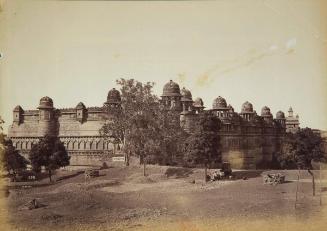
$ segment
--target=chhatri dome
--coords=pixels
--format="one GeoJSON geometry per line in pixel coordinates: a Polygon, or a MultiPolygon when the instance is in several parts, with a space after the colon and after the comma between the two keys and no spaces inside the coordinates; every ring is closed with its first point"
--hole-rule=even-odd
{"type": "Polygon", "coordinates": [[[109,103],[120,103],[121,101],[121,99],[120,92],[114,88],[112,89],[108,92],[107,101],[109,103]]]}
{"type": "Polygon", "coordinates": [[[246,102],[242,104],[242,107],[241,112],[244,113],[244,112],[247,113],[253,113],[253,106],[250,102],[246,101],[246,102]]]}
{"type": "Polygon", "coordinates": [[[194,101],[193,106],[196,107],[203,107],[204,105],[203,100],[201,98],[197,97],[194,101]]]}
{"type": "Polygon", "coordinates": [[[53,101],[50,97],[46,96],[44,98],[43,96],[40,100],[40,103],[38,108],[53,108],[53,101]]]}
{"type": "Polygon", "coordinates": [[[190,91],[184,87],[183,88],[181,91],[182,98],[180,99],[183,101],[193,101],[192,99],[192,95],[190,91]]]}
{"type": "Polygon", "coordinates": [[[169,82],[165,84],[163,88],[163,92],[162,96],[181,96],[180,89],[179,85],[173,81],[171,79],[169,82]]]}
{"type": "Polygon", "coordinates": [[[276,119],[285,119],[285,116],[284,112],[280,111],[279,110],[276,114],[276,119]]]}
{"type": "Polygon", "coordinates": [[[226,109],[227,107],[227,103],[225,99],[223,97],[219,96],[215,99],[214,98],[213,105],[213,109],[226,109]]]}
{"type": "Polygon", "coordinates": [[[261,116],[271,116],[270,108],[266,106],[264,106],[261,110],[261,116]]]}

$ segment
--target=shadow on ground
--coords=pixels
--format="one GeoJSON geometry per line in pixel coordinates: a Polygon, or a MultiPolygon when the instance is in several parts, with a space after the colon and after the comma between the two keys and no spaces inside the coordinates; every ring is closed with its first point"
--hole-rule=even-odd
{"type": "Polygon", "coordinates": [[[247,179],[254,178],[261,176],[261,174],[265,171],[263,170],[256,170],[250,171],[248,170],[244,171],[240,170],[242,171],[235,171],[232,173],[233,175],[236,179],[240,179],[247,178],[247,179]]]}
{"type": "Polygon", "coordinates": [[[171,167],[173,168],[168,168],[165,173],[166,176],[168,177],[172,177],[174,176],[176,178],[183,178],[187,177],[193,173],[193,170],[189,168],[175,168],[171,167]]]}

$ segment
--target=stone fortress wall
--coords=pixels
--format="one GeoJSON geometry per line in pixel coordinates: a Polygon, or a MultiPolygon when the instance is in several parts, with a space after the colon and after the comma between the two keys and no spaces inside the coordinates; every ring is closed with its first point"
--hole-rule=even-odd
{"type": "MultiPolygon", "coordinates": [[[[47,97],[42,97],[37,110],[23,110],[21,106],[16,106],[13,111],[13,122],[8,131],[8,137],[12,139],[14,145],[23,155],[27,156],[33,144],[38,142],[39,138],[45,135],[54,135],[59,137],[67,148],[68,153],[71,157],[71,165],[100,165],[104,162],[110,162],[113,156],[122,154],[119,145],[114,145],[99,135],[99,130],[110,117],[112,110],[120,109],[121,101],[120,91],[113,89],[108,92],[107,101],[100,107],[86,107],[82,102],[73,108],[56,109],[51,98],[47,97]]],[[[240,113],[236,113],[231,105],[227,105],[226,100],[219,96],[213,102],[212,109],[206,110],[217,116],[223,122],[220,134],[223,151],[223,161],[229,161],[233,168],[254,169],[261,161],[271,161],[275,152],[279,150],[280,143],[286,131],[295,132],[299,127],[298,116],[294,117],[292,109],[289,110],[289,116],[285,117],[284,113],[280,111],[273,117],[268,107],[262,108],[261,115],[257,115],[251,103],[245,102],[240,113]]],[[[183,87],[182,91],[177,83],[170,81],[164,87],[160,102],[170,110],[174,110],[180,114],[180,124],[186,131],[191,132],[199,115],[206,109],[201,98],[192,99],[192,93],[183,87]]]]}
{"type": "Polygon", "coordinates": [[[233,168],[248,169],[253,169],[263,162],[270,162],[273,158],[274,154],[279,151],[281,142],[286,132],[296,132],[299,128],[299,116],[294,117],[292,108],[290,108],[288,117],[281,111],[277,111],[275,119],[270,111],[269,107],[266,106],[262,108],[261,115],[257,115],[256,111],[254,111],[253,106],[250,102],[246,101],[243,105],[240,113],[235,112],[233,107],[227,104],[226,100],[220,96],[213,100],[212,109],[205,110],[204,104],[201,98],[192,99],[192,95],[190,91],[184,88],[182,90],[177,83],[170,81],[164,87],[162,97],[162,103],[172,110],[180,111],[180,124],[187,132],[192,132],[199,115],[204,111],[208,111],[217,116],[222,123],[220,134],[222,149],[222,157],[223,161],[230,162],[233,168]]]}

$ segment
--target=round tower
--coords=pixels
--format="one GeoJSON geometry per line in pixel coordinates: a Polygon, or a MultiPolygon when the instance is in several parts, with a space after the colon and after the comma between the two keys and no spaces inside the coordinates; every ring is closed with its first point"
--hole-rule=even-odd
{"type": "Polygon", "coordinates": [[[49,135],[52,136],[56,135],[54,110],[53,103],[53,102],[51,98],[47,96],[40,98],[40,103],[38,108],[39,110],[39,118],[38,135],[41,136],[49,135]]]}

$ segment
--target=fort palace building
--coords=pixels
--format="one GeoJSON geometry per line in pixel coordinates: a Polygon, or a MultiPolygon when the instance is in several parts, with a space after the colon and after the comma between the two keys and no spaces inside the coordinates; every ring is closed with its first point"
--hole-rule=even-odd
{"type": "MultiPolygon", "coordinates": [[[[235,112],[233,107],[220,95],[213,101],[211,109],[205,109],[204,104],[201,98],[193,99],[190,91],[184,88],[180,89],[179,85],[171,80],[164,87],[160,102],[171,110],[177,111],[180,115],[180,124],[186,131],[191,132],[199,115],[204,111],[209,111],[218,117],[222,123],[220,134],[223,151],[222,156],[224,161],[229,161],[234,168],[254,169],[260,163],[264,161],[271,161],[274,154],[279,150],[281,142],[286,132],[296,132],[299,128],[299,116],[293,116],[293,111],[291,107],[287,117],[279,110],[274,118],[268,106],[263,107],[259,116],[247,100],[241,107],[241,112],[235,112]]],[[[65,145],[71,158],[71,165],[100,165],[104,162],[108,161],[119,152],[120,146],[112,143],[100,136],[99,130],[113,111],[121,106],[121,97],[119,91],[114,88],[107,94],[107,99],[101,107],[87,107],[81,102],[74,107],[58,109],[54,107],[53,100],[47,96],[40,99],[39,106],[34,110],[25,110],[20,106],[16,106],[13,111],[13,122],[8,131],[8,137],[12,139],[14,145],[23,155],[27,156],[33,144],[38,142],[39,138],[45,135],[57,135],[65,145]]]]}

